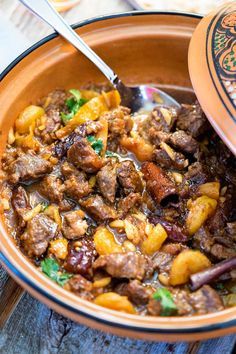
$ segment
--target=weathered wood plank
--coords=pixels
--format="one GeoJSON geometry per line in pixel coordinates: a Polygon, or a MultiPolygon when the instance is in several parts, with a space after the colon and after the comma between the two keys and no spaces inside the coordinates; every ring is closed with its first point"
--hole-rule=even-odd
{"type": "Polygon", "coordinates": [[[219,338],[202,342],[197,354],[216,354],[220,353],[224,354],[227,353],[231,354],[235,353],[236,340],[236,336],[235,335],[231,335],[223,338],[219,338]]]}
{"type": "Polygon", "coordinates": [[[8,278],[2,289],[3,289],[0,296],[0,330],[4,325],[5,323],[11,315],[21,298],[24,292],[24,291],[12,278],[8,277],[8,278]]]}
{"type": "Polygon", "coordinates": [[[8,278],[8,276],[6,272],[3,268],[1,264],[0,265],[0,296],[3,290],[3,288],[8,278]]]}
{"type": "Polygon", "coordinates": [[[107,353],[112,354],[123,353],[156,353],[185,353],[188,346],[186,343],[172,344],[137,341],[106,334],[77,324],[50,310],[45,306],[33,299],[27,294],[25,294],[14,313],[3,329],[0,336],[0,353],[8,352],[8,354],[19,353],[86,353],[107,353]]]}

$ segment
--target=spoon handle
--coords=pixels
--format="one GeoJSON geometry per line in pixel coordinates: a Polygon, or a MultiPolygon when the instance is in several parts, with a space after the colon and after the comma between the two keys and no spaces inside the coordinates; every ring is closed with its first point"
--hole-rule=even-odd
{"type": "Polygon", "coordinates": [[[71,27],[63,18],[54,8],[51,3],[47,0],[18,0],[22,3],[32,12],[46,22],[68,41],[77,49],[83,53],[90,61],[92,61],[113,85],[118,78],[115,72],[94,52],[82,39],[71,27]]]}

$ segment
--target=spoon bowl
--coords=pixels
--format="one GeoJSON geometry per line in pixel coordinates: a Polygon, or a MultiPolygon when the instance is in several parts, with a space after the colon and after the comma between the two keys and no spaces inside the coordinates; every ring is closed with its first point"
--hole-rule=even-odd
{"type": "Polygon", "coordinates": [[[154,107],[161,106],[171,106],[177,110],[181,107],[179,103],[172,97],[163,91],[153,86],[147,85],[141,85],[132,87],[126,86],[121,82],[115,85],[121,96],[121,101],[122,105],[129,107],[133,113],[139,112],[140,110],[147,111],[151,111],[154,107]]]}

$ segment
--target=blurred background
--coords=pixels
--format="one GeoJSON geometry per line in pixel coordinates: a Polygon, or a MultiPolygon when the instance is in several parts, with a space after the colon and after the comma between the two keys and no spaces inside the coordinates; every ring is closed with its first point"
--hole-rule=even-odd
{"type": "MultiPolygon", "coordinates": [[[[193,12],[203,14],[207,13],[216,6],[226,2],[226,0],[50,0],[71,25],[72,24],[85,19],[110,13],[114,13],[128,11],[135,9],[155,10],[182,11],[193,12]]],[[[0,0],[0,72],[15,58],[28,47],[53,31],[52,29],[27,11],[23,5],[17,0],[0,0]]]]}

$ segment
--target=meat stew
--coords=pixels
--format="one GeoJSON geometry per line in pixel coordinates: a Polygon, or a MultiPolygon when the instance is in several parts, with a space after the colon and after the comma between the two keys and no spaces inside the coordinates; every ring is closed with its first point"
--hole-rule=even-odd
{"type": "Polygon", "coordinates": [[[210,126],[199,104],[183,104],[180,111],[159,104],[152,112],[141,112],[132,116],[129,109],[120,105],[120,98],[117,91],[81,90],[54,90],[34,105],[27,106],[17,119],[9,133],[7,147],[2,159],[1,207],[9,232],[14,238],[16,244],[36,267],[60,286],[87,300],[108,308],[132,314],[159,316],[185,316],[215,312],[236,304],[235,286],[236,250],[236,176],[235,172],[236,160],[210,126]]]}

